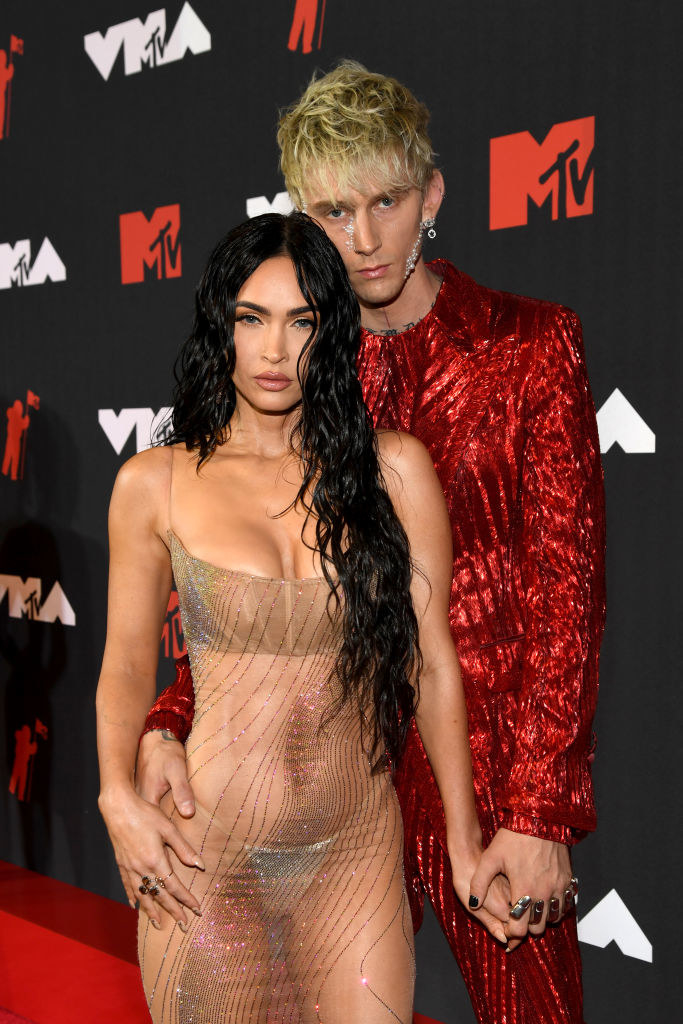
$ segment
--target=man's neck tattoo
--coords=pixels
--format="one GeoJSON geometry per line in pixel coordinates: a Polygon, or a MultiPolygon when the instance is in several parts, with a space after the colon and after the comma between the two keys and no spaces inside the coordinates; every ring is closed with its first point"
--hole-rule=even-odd
{"type": "MultiPolygon", "coordinates": [[[[377,335],[388,337],[397,335],[412,328],[429,314],[434,307],[438,294],[424,315],[415,321],[408,322],[397,328],[389,328],[375,330],[369,327],[370,332],[377,335]]],[[[386,313],[386,309],[383,309],[383,311],[388,323],[388,318],[386,313]]]]}

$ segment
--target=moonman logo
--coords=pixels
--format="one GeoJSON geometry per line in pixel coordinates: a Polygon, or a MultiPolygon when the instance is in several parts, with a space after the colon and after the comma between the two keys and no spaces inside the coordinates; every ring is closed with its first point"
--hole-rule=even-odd
{"type": "Polygon", "coordinates": [[[49,239],[45,237],[32,264],[31,260],[31,243],[29,239],[20,240],[13,244],[0,242],[0,288],[9,288],[15,285],[21,287],[43,284],[48,280],[55,282],[66,280],[66,267],[49,239]]]}
{"type": "Polygon", "coordinates": [[[490,230],[527,225],[530,201],[538,208],[550,205],[553,220],[592,214],[594,185],[593,158],[595,118],[591,116],[554,125],[540,144],[526,131],[490,139],[490,230]]]}
{"type": "Polygon", "coordinates": [[[164,625],[162,630],[161,643],[162,653],[164,657],[176,660],[184,655],[187,651],[184,638],[177,590],[172,590],[170,596],[164,625]]]}
{"type": "Polygon", "coordinates": [[[578,922],[578,936],[580,941],[603,949],[613,940],[624,955],[652,963],[653,959],[653,949],[652,945],[616,891],[612,889],[594,908],[578,922]]]}
{"type": "Polygon", "coordinates": [[[317,50],[321,49],[324,22],[326,10],[326,0],[295,0],[295,5],[292,23],[287,46],[290,51],[296,51],[301,41],[301,51],[305,54],[312,53],[316,23],[318,23],[317,50]],[[320,17],[318,17],[320,7],[320,17]]]}
{"type": "Polygon", "coordinates": [[[9,792],[17,797],[19,801],[30,801],[34,760],[38,750],[38,739],[47,740],[48,734],[48,729],[40,719],[36,717],[33,731],[27,723],[15,732],[15,751],[12,771],[9,784],[9,792]]]}
{"type": "Polygon", "coordinates": [[[11,480],[23,479],[24,475],[26,455],[27,432],[30,424],[29,407],[39,411],[41,398],[30,390],[26,390],[26,411],[20,398],[16,400],[7,410],[7,434],[2,466],[2,474],[10,477],[11,480]]]}
{"type": "Polygon", "coordinates": [[[65,625],[76,626],[76,616],[59,582],[55,582],[46,599],[42,602],[42,583],[40,579],[31,577],[24,578],[14,575],[0,574],[0,604],[7,595],[8,601],[9,617],[19,619],[25,618],[46,623],[53,623],[58,620],[65,625]]]}
{"type": "Polygon", "coordinates": [[[290,213],[294,210],[294,205],[287,191],[283,191],[276,194],[272,202],[264,195],[246,199],[246,213],[249,218],[253,218],[266,213],[270,213],[274,212],[286,215],[290,213]]]}
{"type": "Polygon", "coordinates": [[[149,221],[141,210],[120,215],[121,278],[123,284],[144,282],[146,266],[158,279],[180,277],[182,268],[179,234],[180,226],[180,206],[176,204],[157,208],[149,221]]]}
{"type": "Polygon", "coordinates": [[[10,124],[12,89],[13,79],[15,71],[14,55],[22,56],[24,52],[24,40],[12,34],[10,37],[9,54],[4,49],[0,49],[0,139],[7,138],[10,132],[10,124]]]}
{"type": "Polygon", "coordinates": [[[166,9],[159,9],[148,14],[144,22],[138,17],[110,27],[103,34],[97,30],[84,36],[84,46],[86,52],[104,79],[108,80],[122,48],[125,75],[137,74],[144,67],[155,68],[183,59],[188,51],[195,55],[211,50],[211,35],[187,1],[182,8],[172,33],[167,39],[166,9]]]}
{"type": "Polygon", "coordinates": [[[597,413],[597,420],[601,453],[606,453],[614,444],[618,444],[625,453],[654,453],[656,449],[656,435],[625,397],[619,389],[615,389],[597,413]]]}
{"type": "Polygon", "coordinates": [[[151,408],[124,408],[118,414],[112,409],[98,410],[98,421],[108,438],[117,455],[120,455],[131,434],[135,431],[135,446],[138,453],[165,439],[170,432],[172,407],[163,407],[155,414],[151,408]]]}

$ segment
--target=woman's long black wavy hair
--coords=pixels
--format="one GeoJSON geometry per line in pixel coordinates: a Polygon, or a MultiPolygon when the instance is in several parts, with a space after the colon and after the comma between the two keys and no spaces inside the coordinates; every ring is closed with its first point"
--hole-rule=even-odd
{"type": "Polygon", "coordinates": [[[172,432],[165,443],[184,443],[188,450],[198,452],[198,468],[228,436],[236,399],[232,376],[235,365],[234,323],[236,298],[244,283],[265,260],[285,253],[292,261],[301,292],[314,312],[315,324],[301,354],[298,370],[302,391],[300,413],[292,434],[292,443],[303,464],[303,482],[295,500],[315,521],[316,544],[325,578],[336,597],[342,618],[342,645],[336,666],[344,700],[357,699],[363,720],[374,705],[371,729],[372,754],[380,765],[382,744],[394,764],[400,757],[415,704],[420,662],[417,624],[410,593],[412,568],[408,540],[385,488],[379,463],[376,437],[362,395],[356,369],[360,332],[359,308],[339,252],[315,222],[302,213],[262,215],[236,227],[214,248],[197,289],[194,327],[177,360],[172,432]]]}

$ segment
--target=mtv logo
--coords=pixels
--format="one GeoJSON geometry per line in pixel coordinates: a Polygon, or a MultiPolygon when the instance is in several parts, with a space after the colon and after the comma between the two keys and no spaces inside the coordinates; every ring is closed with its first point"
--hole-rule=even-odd
{"type": "Polygon", "coordinates": [[[550,197],[553,220],[592,214],[594,193],[593,154],[595,127],[595,116],[555,124],[540,144],[526,131],[490,139],[490,230],[527,225],[529,199],[540,209],[550,197]]]}
{"type": "Polygon", "coordinates": [[[129,75],[140,72],[143,65],[152,68],[181,60],[189,50],[193,55],[211,50],[211,35],[187,1],[183,6],[171,36],[167,40],[166,9],[159,9],[148,14],[144,22],[139,18],[131,19],[108,28],[103,36],[101,32],[95,31],[84,36],[84,46],[86,52],[104,79],[108,79],[122,47],[124,55],[124,74],[129,75]]]}
{"type": "Polygon", "coordinates": [[[29,577],[24,580],[22,577],[8,574],[0,574],[0,602],[8,595],[9,613],[10,617],[20,619],[24,617],[46,623],[53,623],[58,620],[65,625],[75,626],[76,621],[75,613],[59,582],[55,582],[46,600],[41,603],[42,581],[37,578],[29,577]]]}
{"type": "Polygon", "coordinates": [[[98,421],[107,436],[117,455],[120,455],[131,434],[135,431],[136,452],[142,452],[167,435],[172,411],[171,407],[162,407],[156,414],[149,408],[123,408],[118,415],[111,409],[98,410],[98,421]]]}
{"type": "Polygon", "coordinates": [[[266,213],[274,212],[287,215],[294,210],[294,205],[288,193],[284,191],[276,194],[271,203],[264,195],[246,199],[246,211],[247,215],[250,219],[266,213]]]}
{"type": "Polygon", "coordinates": [[[578,936],[580,941],[602,948],[606,947],[611,941],[615,942],[623,954],[634,958],[653,963],[653,947],[616,891],[612,889],[594,908],[578,922],[578,936]]]}
{"type": "Polygon", "coordinates": [[[145,267],[156,271],[156,279],[181,277],[181,247],[179,239],[180,221],[180,204],[158,207],[148,221],[142,210],[120,215],[121,284],[139,283],[145,280],[145,267]]]}
{"type": "Polygon", "coordinates": [[[20,240],[13,245],[6,243],[0,243],[0,288],[9,288],[13,285],[26,286],[42,284],[48,279],[54,282],[66,280],[66,268],[49,239],[45,236],[33,264],[31,264],[31,244],[29,239],[20,240]]]}
{"type": "Polygon", "coordinates": [[[654,453],[656,446],[656,435],[619,390],[616,388],[597,413],[597,420],[601,453],[605,453],[617,442],[625,453],[654,453]]]}

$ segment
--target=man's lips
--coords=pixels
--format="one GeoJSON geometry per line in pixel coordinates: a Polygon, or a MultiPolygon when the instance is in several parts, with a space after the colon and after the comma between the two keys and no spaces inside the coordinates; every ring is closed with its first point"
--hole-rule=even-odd
{"type": "Polygon", "coordinates": [[[389,265],[378,265],[372,267],[362,268],[357,272],[367,279],[381,278],[389,268],[389,265]]]}
{"type": "Polygon", "coordinates": [[[283,390],[292,383],[291,378],[281,373],[270,372],[266,371],[255,377],[256,382],[265,390],[274,391],[278,391],[283,390]]]}

